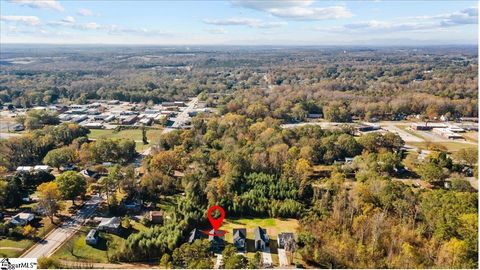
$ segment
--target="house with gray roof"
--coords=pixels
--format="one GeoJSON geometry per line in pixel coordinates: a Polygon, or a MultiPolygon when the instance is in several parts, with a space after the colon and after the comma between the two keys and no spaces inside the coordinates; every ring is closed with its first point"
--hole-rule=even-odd
{"type": "Polygon", "coordinates": [[[266,246],[270,245],[269,244],[269,238],[267,234],[266,230],[260,227],[256,227],[254,230],[254,237],[255,249],[258,250],[264,250],[266,246]]]}

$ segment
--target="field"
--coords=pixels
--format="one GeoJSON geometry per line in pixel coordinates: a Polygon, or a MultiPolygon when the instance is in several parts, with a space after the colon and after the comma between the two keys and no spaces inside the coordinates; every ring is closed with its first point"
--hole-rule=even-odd
{"type": "Polygon", "coordinates": [[[478,145],[474,144],[468,144],[460,142],[450,141],[452,142],[437,142],[433,143],[429,142],[410,142],[407,144],[423,149],[428,149],[433,147],[438,146],[441,148],[443,148],[450,153],[458,151],[458,150],[466,148],[467,149],[476,149],[478,145]]]}
{"type": "Polygon", "coordinates": [[[18,239],[1,239],[0,242],[0,257],[5,258],[11,257],[9,258],[19,257],[23,252],[25,250],[31,246],[33,245],[33,241],[28,239],[16,240],[18,239]]]}
{"type": "MultiPolygon", "coordinates": [[[[142,139],[142,129],[132,129],[119,131],[103,129],[91,129],[90,131],[89,138],[94,139],[102,139],[111,138],[115,139],[126,138],[134,140],[136,143],[136,147],[137,151],[141,151],[145,150],[148,146],[143,144],[142,139]]],[[[159,140],[162,130],[160,129],[151,129],[147,131],[147,138],[150,143],[155,143],[159,140]]]]}

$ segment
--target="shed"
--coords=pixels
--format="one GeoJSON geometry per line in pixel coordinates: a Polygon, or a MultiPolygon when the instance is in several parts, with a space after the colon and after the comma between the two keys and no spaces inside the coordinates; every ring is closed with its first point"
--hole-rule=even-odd
{"type": "Polygon", "coordinates": [[[151,223],[156,224],[163,224],[163,212],[161,211],[150,211],[149,214],[149,219],[151,223]]]}

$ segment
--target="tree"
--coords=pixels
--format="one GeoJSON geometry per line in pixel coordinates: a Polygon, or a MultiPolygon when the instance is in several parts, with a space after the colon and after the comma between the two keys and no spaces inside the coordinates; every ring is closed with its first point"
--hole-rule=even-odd
{"type": "Polygon", "coordinates": [[[474,148],[469,148],[467,149],[463,148],[454,153],[454,157],[458,160],[465,163],[471,167],[478,163],[478,149],[474,148]]]}
{"type": "Polygon", "coordinates": [[[452,238],[441,246],[437,259],[437,265],[441,267],[448,268],[471,268],[475,264],[470,260],[468,258],[468,246],[466,242],[456,238],[452,238]]]}
{"type": "Polygon", "coordinates": [[[0,210],[4,211],[3,210],[5,209],[7,201],[6,202],[8,195],[7,197],[8,189],[8,182],[4,180],[0,180],[0,210]]]}
{"type": "Polygon", "coordinates": [[[442,182],[445,180],[446,176],[445,172],[444,172],[442,167],[436,164],[431,162],[428,162],[421,165],[417,168],[417,173],[421,176],[422,180],[426,181],[430,183],[435,183],[442,182]]]}
{"type": "Polygon", "coordinates": [[[38,258],[38,265],[37,265],[39,269],[58,269],[65,268],[58,260],[50,257],[40,257],[42,258],[38,258]]]}
{"type": "Polygon", "coordinates": [[[323,107],[323,110],[324,118],[332,122],[350,122],[351,120],[351,115],[345,104],[344,104],[340,102],[332,102],[326,106],[323,107]]]}
{"type": "Polygon", "coordinates": [[[246,257],[242,255],[238,254],[236,248],[232,245],[228,244],[230,245],[226,245],[222,253],[222,260],[224,264],[225,269],[243,269],[247,267],[248,263],[248,261],[246,257]]]}
{"type": "Polygon", "coordinates": [[[27,238],[31,238],[35,235],[36,231],[36,228],[32,226],[29,224],[28,224],[24,226],[22,231],[22,235],[27,238]]]}
{"type": "Polygon", "coordinates": [[[44,157],[43,162],[48,165],[54,167],[58,169],[62,166],[72,163],[74,163],[76,154],[75,150],[69,147],[61,147],[63,148],[54,149],[48,152],[46,156],[44,157]]]}
{"type": "Polygon", "coordinates": [[[162,266],[166,268],[172,268],[171,265],[171,256],[167,253],[163,254],[163,255],[160,260],[160,266],[162,266]]]}
{"type": "Polygon", "coordinates": [[[150,144],[149,143],[147,137],[147,130],[145,126],[146,125],[142,125],[142,140],[144,145],[150,144]]]}
{"type": "Polygon", "coordinates": [[[55,181],[57,184],[60,192],[63,198],[72,200],[73,203],[75,203],[75,199],[79,196],[84,196],[86,192],[87,184],[85,178],[76,172],[72,171],[67,171],[58,176],[55,181]]]}
{"type": "Polygon", "coordinates": [[[60,199],[61,199],[61,195],[60,191],[56,182],[52,181],[53,182],[47,182],[42,184],[37,187],[38,196],[39,198],[38,206],[50,219],[53,224],[53,218],[61,208],[60,199]]]}
{"type": "Polygon", "coordinates": [[[53,112],[49,112],[45,110],[31,110],[27,112],[27,115],[24,122],[25,127],[30,130],[37,129],[41,128],[46,125],[54,125],[59,124],[59,120],[57,114],[53,112]]]}

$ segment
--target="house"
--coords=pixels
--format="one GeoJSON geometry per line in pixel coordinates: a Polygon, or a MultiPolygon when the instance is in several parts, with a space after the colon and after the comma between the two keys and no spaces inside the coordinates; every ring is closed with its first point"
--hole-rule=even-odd
{"type": "Polygon", "coordinates": [[[219,251],[224,248],[225,245],[224,234],[222,231],[220,231],[212,229],[209,233],[209,235],[208,240],[209,240],[211,245],[211,249],[214,251],[219,251]]]}
{"type": "Polygon", "coordinates": [[[88,180],[93,180],[97,178],[98,176],[98,174],[94,171],[87,169],[85,169],[81,171],[80,170],[80,174],[86,178],[88,180]]]}
{"type": "Polygon", "coordinates": [[[137,212],[141,210],[142,208],[142,203],[135,200],[127,199],[125,199],[122,203],[123,208],[127,211],[132,212],[137,212]]]}
{"type": "Polygon", "coordinates": [[[289,232],[283,232],[280,234],[278,234],[277,243],[278,241],[278,248],[289,250],[292,250],[293,247],[292,246],[295,242],[294,238],[294,234],[289,232]]]}
{"type": "Polygon", "coordinates": [[[255,249],[258,250],[264,250],[267,245],[268,247],[269,241],[269,239],[265,229],[264,229],[260,227],[256,227],[254,230],[254,237],[255,249]]]}
{"type": "Polygon", "coordinates": [[[21,212],[11,218],[10,223],[16,226],[23,226],[31,222],[35,217],[36,216],[32,213],[29,213],[21,212]]]}
{"type": "Polygon", "coordinates": [[[67,164],[61,167],[61,171],[73,171],[77,170],[77,166],[73,164],[67,164]]]}
{"type": "Polygon", "coordinates": [[[119,217],[114,217],[110,218],[103,218],[99,224],[97,228],[98,230],[103,231],[114,233],[116,233],[120,232],[121,228],[121,218],[119,217]]]}
{"type": "Polygon", "coordinates": [[[149,219],[151,223],[156,224],[163,224],[163,212],[161,211],[150,211],[148,215],[148,219],[149,219]]]}
{"type": "Polygon", "coordinates": [[[233,229],[233,245],[236,247],[238,251],[242,252],[246,251],[246,229],[244,228],[240,228],[238,229],[233,229]]]}
{"type": "Polygon", "coordinates": [[[98,231],[94,229],[91,229],[87,235],[85,239],[85,240],[88,245],[96,245],[98,242],[98,231]]]}
{"type": "Polygon", "coordinates": [[[192,243],[196,240],[203,239],[205,235],[199,230],[195,228],[191,231],[188,239],[188,243],[192,243]]]}

